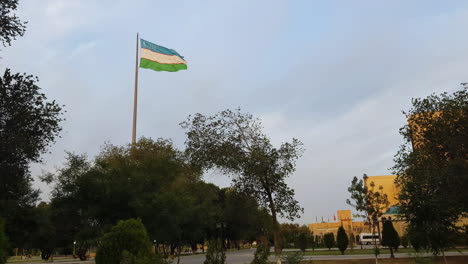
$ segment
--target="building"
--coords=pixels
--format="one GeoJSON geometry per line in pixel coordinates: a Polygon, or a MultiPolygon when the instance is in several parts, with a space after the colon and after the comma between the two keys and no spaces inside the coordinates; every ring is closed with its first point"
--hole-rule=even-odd
{"type": "MultiPolygon", "coordinates": [[[[368,176],[364,177],[364,183],[368,189],[372,189],[376,192],[382,186],[382,192],[387,195],[390,205],[379,221],[386,220],[392,220],[395,228],[401,237],[403,235],[406,229],[406,225],[404,221],[400,220],[398,216],[398,197],[399,189],[395,182],[397,175],[384,175],[382,176],[368,176]]],[[[369,223],[360,219],[353,219],[352,215],[350,210],[341,210],[337,211],[338,218],[332,222],[325,222],[309,224],[309,229],[315,235],[320,237],[327,233],[334,233],[336,237],[338,228],[342,226],[348,234],[352,234],[354,238],[361,233],[371,233],[371,227],[369,223]]]]}

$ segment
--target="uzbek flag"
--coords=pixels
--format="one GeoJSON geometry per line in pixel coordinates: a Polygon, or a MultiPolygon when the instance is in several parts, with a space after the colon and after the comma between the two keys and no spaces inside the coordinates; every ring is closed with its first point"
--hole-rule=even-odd
{"type": "Polygon", "coordinates": [[[183,57],[174,50],[163,47],[142,39],[140,39],[141,47],[140,63],[140,67],[150,69],[157,71],[165,71],[174,72],[187,69],[187,64],[183,57]]]}

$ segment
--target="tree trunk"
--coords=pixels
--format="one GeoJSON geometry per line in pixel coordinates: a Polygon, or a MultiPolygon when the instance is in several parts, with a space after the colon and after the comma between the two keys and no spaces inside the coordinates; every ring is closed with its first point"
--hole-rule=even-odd
{"type": "Polygon", "coordinates": [[[395,258],[393,250],[393,247],[389,246],[390,251],[391,255],[390,257],[393,258],[395,258]]]}
{"type": "Polygon", "coordinates": [[[377,224],[377,229],[378,235],[379,243],[382,244],[381,241],[381,235],[380,228],[380,224],[378,220],[376,220],[377,224]]]}
{"type": "Polygon", "coordinates": [[[277,217],[275,205],[271,193],[268,193],[269,204],[270,210],[272,214],[273,228],[273,232],[274,248],[275,254],[280,254],[282,250],[281,247],[280,232],[279,228],[279,224],[277,220],[277,217]]]}
{"type": "Polygon", "coordinates": [[[445,254],[443,248],[441,251],[443,258],[445,264],[448,264],[445,254]]]}

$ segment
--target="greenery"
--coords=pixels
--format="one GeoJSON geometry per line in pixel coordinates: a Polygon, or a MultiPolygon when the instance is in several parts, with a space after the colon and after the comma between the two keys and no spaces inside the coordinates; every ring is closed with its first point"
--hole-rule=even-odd
{"type": "Polygon", "coordinates": [[[303,259],[304,254],[300,252],[295,252],[292,254],[290,254],[282,256],[282,259],[285,263],[290,264],[300,264],[303,259]]]}
{"type": "Polygon", "coordinates": [[[233,186],[238,190],[256,198],[260,206],[268,210],[272,218],[273,232],[275,251],[279,252],[281,248],[280,227],[277,219],[278,215],[292,220],[299,217],[299,212],[303,211],[299,204],[294,198],[294,191],[287,186],[285,179],[295,171],[295,162],[302,153],[301,142],[296,139],[282,144],[279,148],[275,148],[268,137],[263,133],[260,120],[247,113],[242,113],[239,109],[235,111],[226,110],[211,116],[205,116],[201,114],[197,114],[181,124],[182,128],[187,130],[186,152],[192,162],[206,170],[214,168],[218,168],[226,174],[233,176],[233,186]]]}
{"type": "Polygon", "coordinates": [[[400,245],[400,238],[392,223],[393,222],[389,220],[385,220],[383,224],[382,237],[382,245],[384,246],[388,246],[390,250],[391,258],[394,258],[394,253],[393,255],[394,250],[396,251],[400,245]]]}
{"type": "Polygon", "coordinates": [[[208,242],[208,251],[206,255],[206,260],[205,258],[204,264],[222,264],[226,263],[226,257],[224,248],[221,239],[214,239],[208,242]]]}
{"type": "Polygon", "coordinates": [[[184,153],[176,149],[170,141],[161,139],[155,141],[147,138],[141,138],[136,144],[124,146],[105,145],[94,161],[90,161],[85,155],[67,153],[66,162],[55,174],[50,173],[43,175],[42,179],[53,186],[52,197],[50,204],[50,220],[55,228],[48,233],[51,237],[50,241],[56,247],[62,248],[77,242],[77,255],[82,259],[86,259],[86,253],[89,248],[97,245],[98,239],[102,234],[110,229],[113,224],[122,219],[140,218],[152,241],[156,241],[162,255],[174,255],[182,250],[182,245],[189,245],[195,252],[198,246],[213,237],[221,237],[227,242],[223,247],[240,248],[240,241],[252,241],[267,228],[270,217],[258,204],[254,198],[233,188],[220,189],[216,186],[201,180],[201,171],[186,160],[184,153]]]}
{"type": "Polygon", "coordinates": [[[408,248],[409,244],[409,242],[407,234],[405,234],[401,237],[400,241],[401,239],[401,247],[402,245],[405,249],[408,248]]]}
{"type": "Polygon", "coordinates": [[[349,243],[348,236],[345,231],[342,225],[338,228],[337,235],[337,245],[342,254],[344,254],[344,252],[347,248],[349,243]]]}
{"type": "Polygon", "coordinates": [[[256,250],[254,254],[254,258],[251,263],[252,264],[268,264],[268,257],[270,253],[270,247],[266,239],[263,239],[257,246],[256,250]]]}
{"type": "Polygon", "coordinates": [[[412,100],[412,108],[404,113],[408,119],[408,124],[399,130],[405,141],[395,157],[394,173],[398,175],[397,182],[401,189],[399,197],[400,203],[400,211],[408,223],[408,238],[414,248],[429,250],[435,254],[442,253],[448,248],[453,246],[461,230],[456,224],[460,216],[466,215],[468,206],[466,202],[468,198],[468,165],[466,161],[468,130],[468,90],[466,85],[452,94],[445,93],[438,95],[433,94],[425,98],[417,98],[412,100]]]}
{"type": "MultiPolygon", "coordinates": [[[[41,162],[40,155],[46,152],[49,145],[55,141],[61,129],[59,124],[62,120],[62,107],[54,101],[48,101],[46,95],[41,93],[37,78],[26,74],[14,73],[7,67],[0,79],[0,170],[1,174],[0,181],[0,215],[6,219],[6,233],[10,240],[10,247],[32,248],[31,239],[39,224],[35,221],[36,217],[35,203],[37,203],[39,191],[32,187],[32,179],[29,169],[30,162],[41,162]]],[[[24,35],[26,22],[21,22],[14,12],[18,6],[18,0],[5,0],[0,2],[0,40],[4,46],[9,46],[16,37],[24,35]]]]}
{"type": "Polygon", "coordinates": [[[2,264],[6,263],[7,257],[8,244],[8,240],[5,233],[5,221],[4,219],[0,217],[0,264],[2,264]]]}
{"type": "Polygon", "coordinates": [[[347,203],[352,206],[358,211],[362,213],[360,216],[364,217],[370,223],[372,227],[372,233],[375,233],[375,228],[377,228],[377,234],[379,234],[379,241],[380,239],[380,225],[378,224],[378,220],[389,206],[388,196],[383,192],[383,186],[378,186],[376,191],[375,183],[371,181],[369,184],[370,189],[366,185],[367,174],[363,174],[363,179],[359,179],[355,176],[352,181],[351,185],[348,189],[351,195],[351,200],[349,199],[346,200],[347,203]]]}
{"type": "Polygon", "coordinates": [[[281,244],[282,248],[298,248],[304,251],[309,247],[314,247],[314,237],[312,233],[309,228],[305,225],[300,226],[299,224],[286,223],[282,223],[280,226],[280,232],[282,240],[281,244]]]}
{"type": "Polygon", "coordinates": [[[2,0],[0,3],[0,40],[4,46],[11,45],[11,41],[16,39],[17,36],[23,36],[25,30],[25,26],[26,22],[21,22],[18,17],[14,14],[9,14],[16,10],[18,6],[18,0],[2,0]]]}
{"type": "Polygon", "coordinates": [[[144,226],[140,219],[128,219],[130,220],[120,221],[107,233],[101,238],[99,246],[97,250],[96,259],[96,264],[110,264],[121,263],[124,258],[129,259],[151,259],[154,255],[154,250],[144,226]]]}
{"type": "Polygon", "coordinates": [[[335,238],[333,233],[326,233],[323,238],[324,243],[326,248],[328,248],[330,251],[331,249],[335,244],[335,238]]]}

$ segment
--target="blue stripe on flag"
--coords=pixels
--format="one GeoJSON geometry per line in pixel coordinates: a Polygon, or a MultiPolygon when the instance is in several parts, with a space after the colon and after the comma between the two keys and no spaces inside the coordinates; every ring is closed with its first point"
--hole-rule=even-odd
{"type": "Polygon", "coordinates": [[[153,51],[156,52],[168,55],[174,55],[178,56],[183,59],[184,57],[177,53],[175,50],[166,48],[162,46],[157,45],[148,41],[141,39],[140,38],[141,48],[143,48],[148,49],[153,51]]]}

